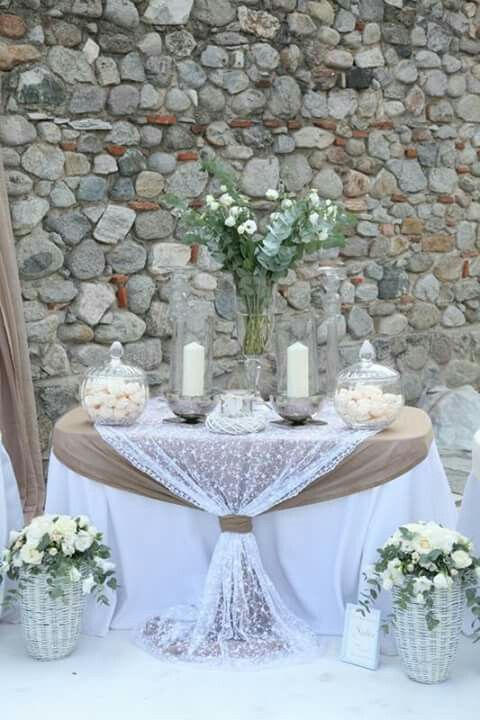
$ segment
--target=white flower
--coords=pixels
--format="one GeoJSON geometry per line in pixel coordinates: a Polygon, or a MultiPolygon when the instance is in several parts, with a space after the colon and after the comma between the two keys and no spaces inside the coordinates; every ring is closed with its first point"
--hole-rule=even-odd
{"type": "Polygon", "coordinates": [[[468,553],[462,550],[458,550],[453,552],[451,556],[456,568],[460,569],[464,569],[468,567],[472,564],[472,559],[468,553]]]}
{"type": "Polygon", "coordinates": [[[255,221],[253,220],[247,220],[244,224],[245,232],[249,235],[253,235],[257,230],[257,225],[255,221]]]}
{"type": "Polygon", "coordinates": [[[220,205],[217,201],[213,202],[208,206],[210,210],[215,211],[219,209],[220,205]]]}
{"type": "Polygon", "coordinates": [[[75,520],[68,516],[63,515],[58,517],[56,521],[53,524],[53,531],[60,534],[65,537],[68,538],[76,534],[77,529],[75,520]]]}
{"type": "Polygon", "coordinates": [[[229,215],[225,220],[224,224],[228,227],[234,227],[236,223],[236,218],[231,215],[229,215]]]}
{"type": "Polygon", "coordinates": [[[431,589],[432,585],[431,581],[425,577],[420,577],[415,579],[414,584],[414,593],[417,595],[431,589]]]}
{"type": "Polygon", "coordinates": [[[293,205],[293,201],[287,198],[283,200],[281,204],[282,209],[288,209],[292,207],[293,205]]]}
{"type": "Polygon", "coordinates": [[[268,189],[265,196],[269,200],[273,201],[278,200],[279,196],[279,192],[274,189],[268,189]]]}
{"type": "Polygon", "coordinates": [[[246,230],[245,227],[245,223],[242,223],[242,224],[238,226],[237,230],[240,235],[244,234],[246,230]]]}
{"type": "Polygon", "coordinates": [[[95,557],[94,560],[96,564],[104,574],[115,569],[115,564],[112,562],[99,557],[95,557]]]}
{"type": "Polygon", "coordinates": [[[81,515],[77,517],[78,524],[80,528],[84,528],[88,527],[89,523],[89,519],[86,515],[81,515]]]}
{"type": "Polygon", "coordinates": [[[444,573],[439,573],[433,578],[433,582],[436,589],[447,589],[451,584],[451,579],[447,577],[444,573]]]}
{"type": "Polygon", "coordinates": [[[323,229],[318,235],[318,240],[322,242],[325,241],[328,237],[328,231],[325,229],[323,229]]]}
{"type": "Polygon", "coordinates": [[[219,199],[220,204],[226,207],[229,207],[234,204],[234,200],[230,194],[226,193],[224,193],[219,199]]]}
{"type": "Polygon", "coordinates": [[[316,190],[312,190],[308,195],[308,199],[312,206],[317,207],[320,203],[320,199],[317,191],[316,190]]]}
{"type": "Polygon", "coordinates": [[[382,584],[383,589],[387,591],[390,591],[393,587],[393,582],[390,576],[389,575],[385,576],[384,576],[382,584]]]}
{"type": "Polygon", "coordinates": [[[82,530],[78,532],[78,533],[74,540],[74,545],[76,550],[83,552],[87,550],[92,544],[93,540],[92,535],[86,531],[82,530]]]}
{"type": "Polygon", "coordinates": [[[48,551],[49,555],[54,556],[58,554],[58,550],[54,547],[50,547],[48,551]]]}
{"type": "Polygon", "coordinates": [[[61,548],[63,553],[67,556],[72,556],[75,552],[75,548],[73,539],[65,539],[62,543],[61,548]]]}
{"type": "Polygon", "coordinates": [[[34,565],[40,565],[43,557],[43,553],[38,551],[33,545],[25,544],[20,551],[20,557],[23,562],[27,564],[34,565]]]}
{"type": "Polygon", "coordinates": [[[35,518],[27,528],[25,533],[27,542],[32,545],[36,545],[42,538],[46,534],[50,534],[52,530],[52,523],[51,516],[44,515],[35,518]]]}
{"type": "Polygon", "coordinates": [[[221,185],[220,189],[222,193],[226,193],[228,188],[227,187],[226,185],[221,185]]]}
{"type": "Polygon", "coordinates": [[[94,576],[90,575],[82,581],[82,593],[86,595],[86,594],[90,594],[95,584],[94,576]]]}
{"type": "Polygon", "coordinates": [[[10,546],[14,544],[15,543],[17,539],[21,537],[21,533],[17,531],[13,530],[11,530],[9,534],[9,538],[8,543],[10,546]]]}
{"type": "Polygon", "coordinates": [[[238,218],[238,217],[243,209],[237,206],[232,206],[229,211],[231,216],[235,217],[233,218],[238,218]]]}
{"type": "Polygon", "coordinates": [[[424,594],[420,593],[416,595],[416,602],[420,603],[418,604],[424,604],[425,602],[424,594]]]}
{"type": "Polygon", "coordinates": [[[70,568],[69,577],[72,582],[74,582],[79,581],[81,578],[81,574],[79,570],[75,567],[70,568]]]}
{"type": "Polygon", "coordinates": [[[312,212],[309,216],[309,221],[312,225],[316,225],[318,222],[320,218],[319,214],[315,212],[312,212]]]}
{"type": "Polygon", "coordinates": [[[475,573],[478,579],[479,578],[480,580],[480,565],[475,568],[475,573]]]}

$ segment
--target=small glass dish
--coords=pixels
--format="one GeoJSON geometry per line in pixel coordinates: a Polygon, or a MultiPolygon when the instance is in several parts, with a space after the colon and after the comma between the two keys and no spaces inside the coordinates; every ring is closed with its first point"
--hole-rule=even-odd
{"type": "Polygon", "coordinates": [[[207,415],[213,411],[217,404],[217,399],[214,395],[208,396],[196,396],[192,397],[184,396],[174,393],[167,393],[166,398],[169,407],[176,417],[174,418],[166,418],[163,422],[185,422],[190,424],[194,424],[204,422],[207,415]]]}
{"type": "Polygon", "coordinates": [[[110,360],[101,367],[92,368],[87,372],[81,387],[81,402],[89,417],[92,422],[101,425],[131,425],[139,419],[145,408],[149,395],[148,385],[145,374],[141,369],[135,366],[124,364],[121,359],[124,351],[120,342],[114,342],[110,349],[110,360]]]}
{"type": "Polygon", "coordinates": [[[293,398],[282,395],[271,398],[274,409],[283,420],[292,425],[303,425],[307,423],[326,424],[324,421],[317,421],[312,418],[319,410],[321,400],[321,396],[317,395],[304,398],[293,398]]]}
{"type": "Polygon", "coordinates": [[[360,362],[353,365],[340,373],[338,377],[334,402],[336,412],[349,427],[355,429],[362,429],[381,430],[390,426],[398,417],[404,405],[404,396],[402,390],[400,374],[394,369],[375,363],[376,356],[374,348],[369,341],[365,341],[360,351],[360,362]]]}

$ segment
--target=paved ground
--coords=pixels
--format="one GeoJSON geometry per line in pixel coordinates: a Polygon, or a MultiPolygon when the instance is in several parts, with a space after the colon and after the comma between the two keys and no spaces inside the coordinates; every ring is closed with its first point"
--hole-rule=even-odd
{"type": "Polygon", "coordinates": [[[382,666],[376,673],[340,663],[333,654],[313,664],[251,672],[229,672],[173,666],[155,660],[132,645],[128,633],[114,632],[104,639],[82,637],[79,647],[71,657],[54,663],[42,663],[29,659],[24,653],[20,627],[0,624],[0,717],[13,720],[30,720],[34,716],[40,720],[179,720],[423,720],[478,720],[480,716],[480,646],[463,639],[452,680],[440,686],[424,686],[411,682],[404,676],[398,658],[382,658],[382,666]]]}

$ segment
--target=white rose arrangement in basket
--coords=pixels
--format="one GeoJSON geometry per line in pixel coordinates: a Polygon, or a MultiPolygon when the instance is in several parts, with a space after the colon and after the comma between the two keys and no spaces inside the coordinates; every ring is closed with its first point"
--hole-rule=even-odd
{"type": "Polygon", "coordinates": [[[16,583],[16,587],[7,591],[5,605],[20,602],[22,624],[28,653],[36,659],[51,660],[66,656],[73,650],[79,638],[83,611],[87,595],[92,594],[100,604],[109,604],[105,589],[116,590],[115,566],[110,560],[110,549],[102,543],[102,535],[86,516],[44,515],[36,518],[20,532],[12,531],[0,565],[0,583],[7,578],[16,583]]]}
{"type": "MultiPolygon", "coordinates": [[[[392,614],[389,620],[393,627],[398,650],[409,677],[419,682],[428,683],[440,682],[448,678],[457,652],[458,642],[464,619],[465,603],[469,606],[474,618],[473,627],[480,619],[480,596],[478,590],[480,574],[480,559],[473,555],[473,544],[458,532],[443,527],[434,522],[418,522],[401,526],[378,551],[380,557],[365,576],[369,588],[360,602],[361,612],[368,612],[383,590],[392,591],[392,614]]],[[[388,630],[388,621],[384,629],[388,630]]]]}

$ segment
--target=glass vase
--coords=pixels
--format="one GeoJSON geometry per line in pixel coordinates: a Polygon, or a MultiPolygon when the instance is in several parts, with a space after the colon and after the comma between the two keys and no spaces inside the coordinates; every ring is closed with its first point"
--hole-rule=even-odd
{"type": "Polygon", "coordinates": [[[340,286],[346,275],[345,268],[341,265],[333,265],[320,268],[320,274],[323,279],[323,284],[325,291],[323,302],[323,308],[327,331],[326,352],[326,400],[328,404],[333,404],[335,393],[337,377],[339,369],[338,336],[337,324],[341,311],[340,286]]]}
{"type": "Polygon", "coordinates": [[[268,351],[273,333],[274,317],[274,301],[276,286],[267,278],[262,275],[248,277],[236,278],[237,304],[237,331],[245,368],[247,390],[256,396],[260,396],[260,374],[266,363],[266,355],[268,351]]]}

